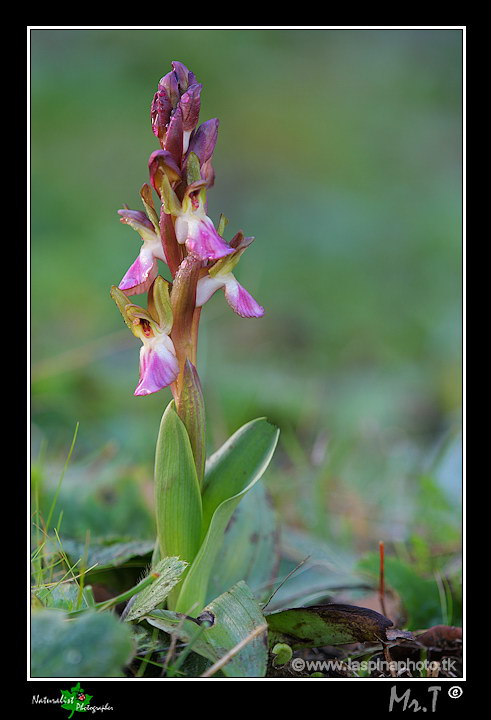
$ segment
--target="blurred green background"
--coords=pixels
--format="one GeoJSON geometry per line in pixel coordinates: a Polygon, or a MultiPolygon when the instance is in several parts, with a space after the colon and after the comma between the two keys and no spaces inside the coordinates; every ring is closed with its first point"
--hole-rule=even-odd
{"type": "Polygon", "coordinates": [[[68,534],[82,536],[85,528],[151,536],[151,527],[138,509],[139,484],[150,499],[154,445],[161,414],[171,395],[168,390],[143,399],[132,396],[138,377],[138,342],[126,329],[109,295],[139,251],[138,236],[119,222],[117,210],[125,204],[140,210],[139,188],[147,179],[147,157],[158,145],[150,129],[149,107],[159,79],[175,59],[184,62],[203,84],[201,120],[220,117],[219,139],[214,157],[216,185],[209,194],[209,213],[216,222],[221,211],[229,217],[228,240],[239,228],[257,240],[241,261],[237,277],[267,310],[263,320],[240,320],[217,292],[202,313],[199,365],[207,403],[209,449],[213,450],[244,421],[265,414],[281,427],[281,443],[266,481],[284,526],[357,552],[376,549],[378,538],[419,553],[428,551],[448,557],[458,551],[460,526],[461,78],[461,32],[457,30],[35,30],[31,31],[31,245],[33,462],[48,482],[56,483],[77,422],[81,424],[72,463],[65,480],[65,526],[68,534]],[[92,500],[82,516],[69,510],[75,500],[100,487],[104,503],[109,492],[125,492],[127,500],[105,520],[92,516],[92,500]]]}

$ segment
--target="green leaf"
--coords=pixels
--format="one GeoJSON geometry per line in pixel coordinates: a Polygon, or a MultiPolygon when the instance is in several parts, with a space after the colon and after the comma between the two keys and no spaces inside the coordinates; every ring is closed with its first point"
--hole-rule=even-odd
{"type": "Polygon", "coordinates": [[[52,587],[47,586],[39,588],[35,594],[45,607],[62,609],[68,611],[77,610],[79,603],[81,608],[88,608],[93,601],[92,593],[90,588],[85,587],[81,593],[78,585],[74,582],[64,582],[52,587]]]}
{"type": "Polygon", "coordinates": [[[175,557],[169,557],[160,561],[152,571],[152,573],[156,573],[160,576],[154,582],[136,595],[124,619],[128,621],[136,620],[149,613],[165,600],[172,589],[176,585],[188,564],[175,557]]]}
{"type": "Polygon", "coordinates": [[[270,596],[273,583],[279,563],[279,535],[275,513],[267,493],[262,483],[257,483],[251,491],[245,495],[235,510],[227,526],[222,544],[212,570],[207,598],[211,600],[239,581],[244,580],[258,599],[265,599],[270,596]]]}
{"type": "Polygon", "coordinates": [[[222,502],[243,491],[252,481],[260,478],[268,466],[274,452],[279,436],[279,429],[271,424],[264,418],[258,418],[244,425],[231,436],[220,449],[213,454],[207,461],[203,497],[203,527],[205,531],[209,526],[212,517],[215,511],[222,502]]]}
{"type": "Polygon", "coordinates": [[[189,563],[194,559],[199,548],[202,511],[200,489],[190,442],[188,434],[175,409],[174,401],[171,401],[163,414],[157,443],[155,467],[155,491],[157,530],[162,558],[175,556],[189,563]]]}
{"type": "Polygon", "coordinates": [[[76,540],[64,538],[62,544],[64,552],[68,555],[72,562],[76,562],[79,558],[83,558],[87,551],[86,566],[88,567],[97,566],[97,570],[113,567],[118,567],[137,557],[142,557],[148,554],[152,551],[154,545],[153,541],[140,540],[130,541],[120,541],[112,539],[91,543],[87,549],[85,543],[76,540]]]}
{"type": "Polygon", "coordinates": [[[122,623],[111,613],[99,613],[89,610],[78,618],[69,620],[65,614],[58,610],[41,610],[33,613],[31,623],[31,676],[36,677],[123,677],[123,668],[132,658],[133,650],[130,627],[122,623]]]}
{"type": "Polygon", "coordinates": [[[175,610],[187,613],[204,606],[210,573],[223,540],[224,533],[234,511],[243,496],[251,489],[264,473],[272,457],[278,440],[279,430],[270,424],[262,417],[244,425],[208,460],[203,497],[203,540],[198,553],[184,580],[175,610]]]}
{"type": "Polygon", "coordinates": [[[269,628],[269,642],[271,647],[279,643],[284,643],[295,649],[306,647],[320,647],[326,645],[335,645],[362,642],[378,642],[387,640],[386,631],[393,623],[386,617],[372,610],[355,606],[338,604],[322,605],[284,610],[266,615],[269,628]]]}
{"type": "MultiPolygon", "coordinates": [[[[169,613],[165,614],[160,611],[155,611],[145,618],[149,623],[168,633],[175,633],[179,639],[187,643],[192,643],[193,652],[198,653],[214,663],[220,660],[225,654],[250,635],[255,630],[266,622],[256,599],[248,586],[244,582],[240,582],[208,604],[201,614],[202,618],[212,619],[213,625],[205,629],[188,620],[183,621],[177,617],[170,619],[169,613]]],[[[265,632],[254,638],[246,645],[226,664],[222,667],[221,672],[228,677],[264,677],[267,664],[267,645],[265,632]]]]}

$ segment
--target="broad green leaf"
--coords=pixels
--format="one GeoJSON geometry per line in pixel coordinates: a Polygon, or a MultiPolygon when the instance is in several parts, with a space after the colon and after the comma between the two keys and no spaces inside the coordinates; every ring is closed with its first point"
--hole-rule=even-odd
{"type": "Polygon", "coordinates": [[[76,582],[64,582],[51,587],[49,586],[42,587],[35,591],[35,595],[45,607],[62,609],[68,611],[72,611],[78,609],[80,604],[80,609],[84,609],[93,605],[93,597],[91,587],[84,587],[82,593],[76,582]]]}
{"type": "Polygon", "coordinates": [[[266,469],[273,455],[280,431],[268,423],[263,417],[248,423],[235,433],[210,459],[207,468],[203,498],[203,527],[204,539],[194,560],[184,580],[175,609],[181,612],[188,613],[201,608],[205,602],[210,574],[223,540],[224,533],[234,511],[241,499],[258,481],[266,469]]]}
{"type": "MultiPolygon", "coordinates": [[[[153,550],[154,541],[139,540],[123,542],[112,539],[105,542],[99,541],[92,543],[86,548],[85,543],[70,539],[62,539],[62,548],[72,562],[76,563],[78,559],[86,557],[86,567],[97,566],[98,570],[111,567],[118,567],[137,557],[142,557],[148,554],[153,550]]],[[[54,552],[57,548],[53,545],[54,552]]]]}
{"type": "Polygon", "coordinates": [[[187,565],[188,564],[174,557],[165,558],[157,564],[151,573],[157,573],[159,576],[154,582],[136,595],[131,603],[131,606],[125,616],[125,621],[131,621],[136,620],[150,612],[166,599],[172,589],[178,582],[187,565]]]}
{"type": "Polygon", "coordinates": [[[133,647],[130,627],[111,614],[89,610],[78,618],[69,620],[65,614],[58,610],[41,610],[33,613],[31,623],[31,677],[123,677],[123,667],[132,659],[133,647]]]}
{"type": "Polygon", "coordinates": [[[257,480],[265,471],[271,459],[276,446],[280,431],[264,418],[258,418],[247,423],[234,433],[207,461],[203,497],[203,528],[205,533],[208,528],[213,514],[220,504],[224,501],[243,491],[253,479],[257,480]]]}
{"type": "Polygon", "coordinates": [[[259,600],[269,598],[279,563],[279,535],[275,513],[263,484],[258,482],[254,487],[241,501],[235,510],[225,531],[223,542],[212,569],[207,599],[211,600],[239,581],[244,580],[259,600]]]}
{"type": "Polygon", "coordinates": [[[200,490],[192,451],[188,434],[184,425],[176,413],[174,401],[171,401],[164,413],[157,442],[155,468],[155,487],[157,534],[159,539],[161,558],[176,556],[187,562],[191,562],[199,549],[202,512],[200,490]]]}
{"type": "Polygon", "coordinates": [[[362,642],[378,642],[387,640],[386,630],[394,624],[386,617],[372,610],[360,607],[338,604],[327,604],[317,606],[294,608],[280,611],[266,615],[269,628],[269,643],[271,647],[279,643],[284,643],[295,649],[306,647],[320,647],[326,645],[335,645],[362,642]]]}
{"type": "MultiPolygon", "coordinates": [[[[172,614],[159,611],[155,611],[145,618],[151,624],[168,633],[175,633],[181,641],[192,644],[193,652],[198,653],[214,663],[221,659],[229,651],[246,638],[256,629],[266,622],[257,601],[250,589],[244,582],[240,582],[208,604],[200,616],[212,620],[213,626],[204,628],[189,620],[182,621],[177,615],[172,619],[172,614]]],[[[266,634],[262,633],[245,645],[220,671],[227,677],[264,677],[267,663],[267,649],[266,634]]]]}

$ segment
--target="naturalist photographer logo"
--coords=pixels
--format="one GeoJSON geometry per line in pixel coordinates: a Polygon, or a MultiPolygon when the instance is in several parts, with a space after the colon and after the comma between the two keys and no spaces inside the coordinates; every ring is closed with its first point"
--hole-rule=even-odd
{"type": "Polygon", "coordinates": [[[112,711],[114,708],[107,703],[101,706],[91,705],[90,701],[92,700],[93,696],[86,693],[78,681],[76,686],[72,687],[71,690],[60,690],[62,696],[55,698],[41,697],[38,695],[33,696],[32,701],[33,704],[59,704],[64,709],[70,712],[68,719],[72,718],[75,712],[89,712],[93,714],[97,712],[112,711]]]}

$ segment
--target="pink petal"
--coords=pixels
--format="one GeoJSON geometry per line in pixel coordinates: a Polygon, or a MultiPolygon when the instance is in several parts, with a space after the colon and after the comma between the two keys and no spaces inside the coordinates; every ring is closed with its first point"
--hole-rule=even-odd
{"type": "Polygon", "coordinates": [[[196,307],[202,307],[218,289],[224,286],[224,281],[220,278],[214,278],[209,275],[206,275],[198,280],[196,292],[196,307]]]}
{"type": "Polygon", "coordinates": [[[151,252],[142,250],[135,261],[130,267],[119,284],[119,289],[123,290],[128,296],[147,292],[158,273],[158,264],[156,259],[151,252]]]}
{"type": "Polygon", "coordinates": [[[212,259],[218,259],[234,252],[234,249],[227,245],[218,234],[209,217],[204,220],[197,222],[188,223],[189,233],[186,242],[186,247],[190,253],[203,260],[212,259]]]}
{"type": "Polygon", "coordinates": [[[246,289],[237,282],[234,277],[234,281],[227,282],[224,289],[226,299],[231,308],[240,316],[245,318],[260,317],[264,315],[264,308],[258,304],[246,289]]]}
{"type": "Polygon", "coordinates": [[[161,344],[157,347],[143,346],[140,353],[140,380],[136,389],[134,395],[138,396],[147,395],[158,391],[168,386],[175,381],[179,372],[178,362],[176,356],[168,349],[161,344]]]}

